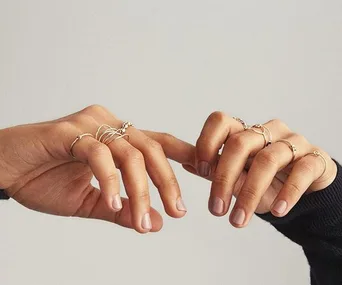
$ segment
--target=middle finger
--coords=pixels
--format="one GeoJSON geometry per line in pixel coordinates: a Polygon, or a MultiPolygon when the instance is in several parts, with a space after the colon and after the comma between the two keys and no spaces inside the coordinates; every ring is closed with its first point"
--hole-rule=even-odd
{"type": "MultiPolygon", "coordinates": [[[[213,181],[211,189],[210,202],[209,204],[211,213],[217,216],[222,216],[227,213],[231,202],[233,191],[238,180],[245,167],[246,164],[249,157],[254,155],[264,147],[265,141],[263,136],[252,131],[251,129],[247,131],[241,132],[230,136],[226,142],[215,173],[213,177],[213,181]]],[[[289,129],[282,123],[277,120],[273,120],[265,124],[271,133],[274,139],[277,140],[289,133],[289,129]]]]}

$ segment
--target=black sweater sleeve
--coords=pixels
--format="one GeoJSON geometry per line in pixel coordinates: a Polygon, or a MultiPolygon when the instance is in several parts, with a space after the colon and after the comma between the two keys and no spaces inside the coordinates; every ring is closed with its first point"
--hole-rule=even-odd
{"type": "Polygon", "coordinates": [[[326,189],[303,196],[300,200],[287,216],[280,218],[275,217],[270,213],[258,215],[262,219],[271,223],[277,230],[302,247],[310,265],[311,277],[311,284],[316,285],[329,285],[342,284],[342,169],[341,165],[336,162],[338,169],[337,177],[333,183],[326,189]]]}
{"type": "Polygon", "coordinates": [[[8,200],[9,198],[4,191],[5,190],[1,190],[0,188],[0,200],[8,200]]]}

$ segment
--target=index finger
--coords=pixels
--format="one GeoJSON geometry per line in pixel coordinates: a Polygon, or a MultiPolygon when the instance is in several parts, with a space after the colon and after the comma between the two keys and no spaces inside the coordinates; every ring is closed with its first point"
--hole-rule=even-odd
{"type": "Polygon", "coordinates": [[[195,167],[195,158],[196,150],[195,146],[177,138],[172,135],[165,133],[156,132],[144,130],[142,130],[143,133],[159,143],[162,147],[167,157],[168,158],[177,162],[184,165],[189,165],[195,167]]]}

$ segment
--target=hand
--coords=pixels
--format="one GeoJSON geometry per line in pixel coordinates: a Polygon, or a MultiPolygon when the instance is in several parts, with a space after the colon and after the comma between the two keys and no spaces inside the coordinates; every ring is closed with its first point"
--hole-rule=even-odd
{"type": "Polygon", "coordinates": [[[167,156],[183,164],[184,168],[190,172],[206,178],[212,181],[211,193],[209,200],[209,209],[214,216],[225,216],[229,209],[233,195],[237,198],[234,208],[230,216],[230,220],[233,226],[238,227],[246,226],[254,213],[265,213],[271,211],[273,215],[280,217],[285,216],[298,201],[303,194],[322,190],[332,183],[337,173],[337,168],[335,163],[326,152],[312,145],[301,135],[295,134],[282,122],[275,119],[265,124],[266,129],[255,128],[244,131],[243,124],[231,118],[220,112],[215,112],[209,116],[197,141],[196,148],[175,138],[148,133],[162,145],[167,156]],[[289,143],[296,146],[297,151],[293,162],[294,154],[291,149],[289,143]],[[265,144],[270,138],[270,133],[273,137],[273,143],[265,148],[265,144]],[[325,157],[311,155],[316,149],[325,157]],[[264,135],[260,134],[260,130],[264,130],[264,135]],[[281,138],[288,142],[280,142],[281,138]],[[222,154],[219,153],[223,145],[222,154]]]}
{"type": "Polygon", "coordinates": [[[0,131],[0,188],[6,189],[8,195],[23,205],[31,209],[51,214],[66,216],[74,216],[106,220],[126,227],[133,228],[141,233],[160,230],[163,222],[159,213],[150,207],[147,172],[155,185],[158,189],[166,211],[172,217],[179,218],[185,215],[186,210],[182,201],[179,187],[173,171],[165,156],[160,144],[133,127],[127,129],[128,136],[114,140],[107,145],[90,136],[85,136],[74,145],[72,152],[76,159],[71,158],[70,147],[75,138],[80,134],[87,133],[95,134],[100,125],[105,124],[118,128],[122,127],[122,122],[101,106],[91,106],[77,113],[55,121],[14,127],[0,131]],[[120,198],[119,179],[116,168],[120,170],[125,188],[129,199],[120,198]],[[101,191],[90,184],[93,174],[98,179],[101,191]]]}

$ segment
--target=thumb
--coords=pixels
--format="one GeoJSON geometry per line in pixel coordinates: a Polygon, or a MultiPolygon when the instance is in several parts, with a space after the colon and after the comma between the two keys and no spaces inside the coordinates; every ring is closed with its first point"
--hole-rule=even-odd
{"type": "Polygon", "coordinates": [[[169,134],[150,131],[143,130],[142,132],[149,137],[154,140],[158,142],[162,147],[166,156],[170,159],[175,161],[181,164],[186,165],[195,166],[195,146],[192,145],[173,136],[169,134]]]}

